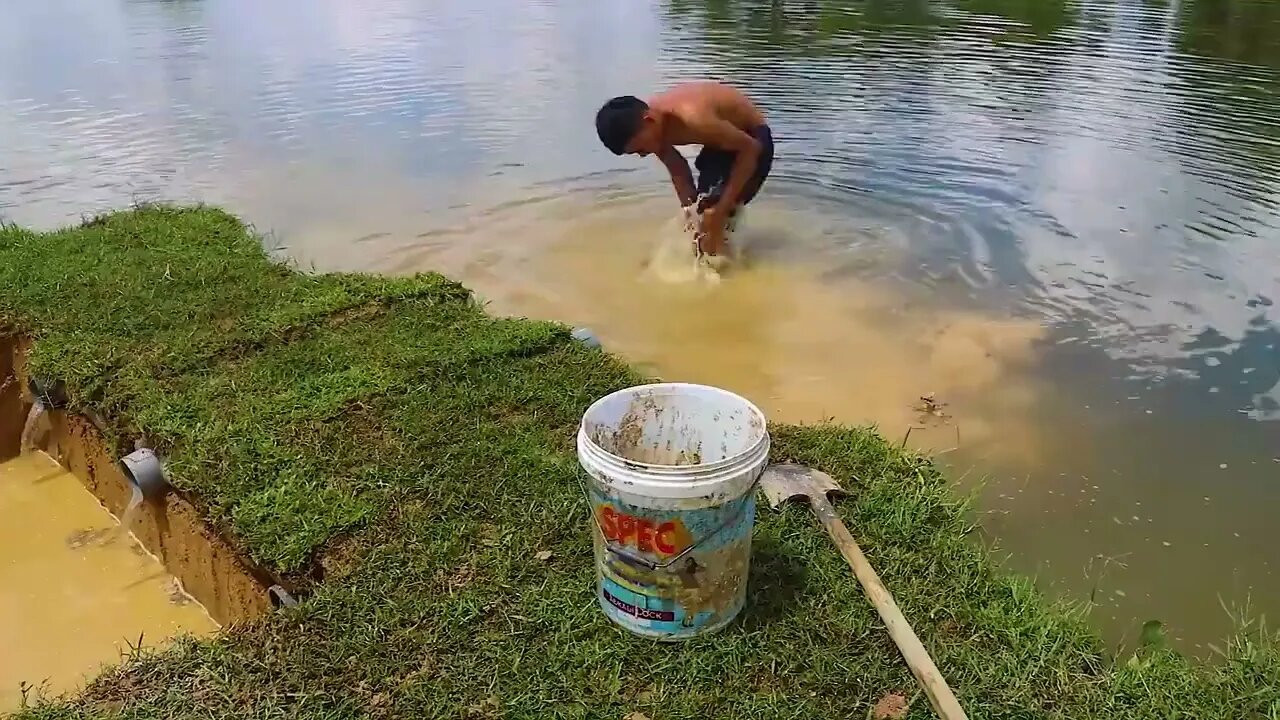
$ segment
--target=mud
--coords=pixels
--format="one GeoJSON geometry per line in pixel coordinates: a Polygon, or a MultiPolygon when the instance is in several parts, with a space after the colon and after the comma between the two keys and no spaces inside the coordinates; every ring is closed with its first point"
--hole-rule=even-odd
{"type": "Polygon", "coordinates": [[[623,582],[636,591],[653,597],[674,600],[690,615],[702,612],[712,613],[707,624],[715,624],[723,613],[729,612],[741,604],[750,562],[751,541],[749,537],[726,546],[707,551],[697,551],[669,568],[654,570],[641,569],[609,556],[601,542],[596,556],[605,560],[605,566],[615,581],[623,582]]]}
{"type": "Polygon", "coordinates": [[[722,461],[749,451],[764,437],[764,418],[744,403],[737,409],[727,409],[722,405],[702,405],[703,401],[671,395],[669,390],[658,389],[652,392],[641,390],[630,397],[626,409],[616,423],[600,423],[592,417],[587,419],[587,432],[593,444],[613,455],[635,463],[673,467],[693,466],[722,461]],[[708,432],[716,436],[708,439],[708,432]]]}
{"type": "MultiPolygon", "coordinates": [[[[227,542],[204,526],[194,505],[171,493],[157,500],[143,503],[133,515],[127,530],[173,574],[196,600],[222,625],[257,617],[271,608],[263,585],[227,542]]],[[[118,468],[101,435],[89,421],[80,417],[53,411],[50,415],[52,444],[62,464],[115,516],[122,516],[132,495],[132,486],[118,468]]]]}
{"type": "Polygon", "coordinates": [[[664,432],[664,427],[668,421],[674,425],[679,422],[678,412],[662,407],[652,397],[636,397],[631,403],[616,429],[597,427],[592,434],[592,439],[601,449],[629,461],[652,465],[675,466],[693,466],[703,463],[702,442],[698,440],[685,447],[677,447],[677,441],[687,442],[693,434],[680,431],[664,432]],[[646,440],[645,426],[651,423],[655,426],[654,432],[660,440],[646,440]],[[668,418],[669,414],[676,416],[668,418]]]}
{"type": "Polygon", "coordinates": [[[16,457],[20,453],[21,437],[26,419],[27,410],[20,378],[25,378],[26,374],[22,366],[28,346],[24,341],[14,337],[0,337],[0,460],[16,457]]]}
{"type": "Polygon", "coordinates": [[[720,548],[695,553],[699,562],[699,570],[693,574],[692,583],[687,582],[676,592],[676,599],[687,613],[694,614],[705,611],[712,613],[711,625],[716,623],[722,615],[740,606],[744,599],[751,552],[751,536],[720,548]]]}

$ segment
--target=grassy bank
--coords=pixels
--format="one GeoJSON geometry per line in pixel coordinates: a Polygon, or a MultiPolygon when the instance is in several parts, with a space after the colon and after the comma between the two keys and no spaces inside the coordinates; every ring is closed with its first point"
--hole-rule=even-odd
{"type": "MultiPolygon", "coordinates": [[[[639,711],[651,718],[863,718],[886,692],[915,697],[914,683],[848,570],[805,512],[762,513],[757,525],[749,607],[740,621],[718,635],[670,647],[637,640],[611,627],[595,605],[587,514],[575,481],[574,429],[589,401],[640,379],[618,360],[575,344],[560,325],[487,317],[462,287],[436,275],[391,279],[354,275],[301,275],[272,263],[238,221],[216,210],[153,208],[116,214],[56,233],[0,229],[0,326],[36,340],[30,359],[35,376],[65,381],[73,406],[101,412],[120,448],[142,435],[168,458],[175,484],[246,554],[312,592],[302,605],[211,639],[138,655],[100,677],[82,696],[29,708],[23,717],[300,717],[617,718],[639,711]]],[[[1001,574],[967,536],[967,521],[934,467],[866,430],[828,427],[775,427],[775,456],[824,468],[855,493],[839,508],[974,718],[1280,718],[1280,662],[1269,644],[1242,637],[1226,645],[1226,658],[1201,668],[1159,648],[1113,664],[1076,615],[1044,603],[1028,582],[1001,574]]],[[[916,696],[910,717],[929,717],[926,701],[916,696]]]]}

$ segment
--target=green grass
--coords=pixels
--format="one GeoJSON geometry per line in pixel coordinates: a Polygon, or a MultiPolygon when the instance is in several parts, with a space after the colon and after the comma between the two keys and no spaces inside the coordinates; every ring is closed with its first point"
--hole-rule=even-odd
{"type": "MultiPolygon", "coordinates": [[[[749,605],[740,620],[722,633],[672,646],[636,639],[612,627],[595,605],[588,519],[577,484],[573,434],[582,411],[594,398],[642,379],[614,357],[578,346],[559,325],[489,318],[461,287],[433,274],[401,279],[292,273],[268,261],[255,238],[231,217],[212,209],[142,208],[50,234],[0,229],[0,321],[36,340],[31,362],[39,377],[64,380],[76,407],[94,407],[108,418],[110,437],[123,447],[143,435],[167,456],[175,483],[246,554],[313,591],[300,606],[208,639],[132,655],[75,697],[36,704],[19,717],[249,718],[620,718],[636,710],[652,718],[865,718],[878,698],[895,690],[913,699],[909,717],[930,717],[928,706],[846,566],[805,511],[762,512],[756,525],[749,605]]],[[[1245,627],[1217,662],[1196,666],[1168,650],[1149,648],[1119,662],[1108,658],[1078,610],[1047,604],[1028,581],[1002,574],[970,535],[966,514],[935,467],[864,428],[774,427],[775,455],[827,470],[854,492],[839,508],[973,718],[1280,718],[1280,662],[1266,634],[1245,627]]]]}

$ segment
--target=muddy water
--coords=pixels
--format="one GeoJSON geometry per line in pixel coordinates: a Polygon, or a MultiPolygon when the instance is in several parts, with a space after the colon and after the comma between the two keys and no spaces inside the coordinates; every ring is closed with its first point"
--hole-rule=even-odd
{"type": "Polygon", "coordinates": [[[982,445],[1012,457],[1033,458],[1043,440],[1024,419],[1045,389],[1024,371],[1035,358],[1034,347],[1046,332],[1037,321],[962,306],[938,307],[933,299],[892,282],[850,274],[827,276],[823,250],[797,255],[795,246],[810,242],[803,225],[812,219],[769,202],[753,209],[732,238],[741,257],[716,283],[695,272],[686,238],[667,203],[653,202],[628,210],[559,209],[567,216],[563,223],[540,223],[518,211],[502,221],[520,225],[526,255],[476,266],[471,258],[485,239],[477,236],[456,238],[449,247],[467,248],[467,253],[438,252],[429,262],[471,282],[496,311],[552,318],[592,328],[605,345],[664,377],[718,385],[753,398],[775,420],[798,422],[831,419],[846,423],[879,425],[885,433],[935,451],[982,445]]]}
{"type": "Polygon", "coordinates": [[[1118,644],[1150,618],[1164,619],[1191,650],[1217,641],[1234,624],[1222,606],[1280,613],[1274,509],[1280,500],[1280,328],[1273,303],[1280,294],[1280,44],[1280,5],[1269,0],[986,0],[754,2],[735,0],[494,0],[490,3],[320,0],[140,0],[103,4],[52,0],[7,5],[0,46],[0,216],[44,227],[146,199],[197,200],[225,205],[266,231],[271,248],[307,267],[405,272],[440,268],[477,287],[500,310],[588,324],[611,346],[666,378],[711,381],[748,394],[776,419],[870,422],[942,453],[956,478],[984,479],[978,518],[988,538],[1010,553],[1010,564],[1070,599],[1096,599],[1093,620],[1118,644]],[[663,281],[647,268],[676,204],[658,163],[613,157],[595,140],[590,116],[607,96],[655,89],[687,77],[725,78],[746,87],[768,115],[778,146],[774,169],[746,225],[757,235],[748,266],[713,289],[663,281]]]}
{"type": "Polygon", "coordinates": [[[0,649],[0,713],[18,707],[24,686],[56,694],[77,688],[103,664],[117,661],[132,646],[155,647],[182,633],[209,634],[217,629],[216,623],[181,588],[154,558],[140,548],[77,480],[46,455],[32,452],[0,465],[0,549],[0,649]]]}

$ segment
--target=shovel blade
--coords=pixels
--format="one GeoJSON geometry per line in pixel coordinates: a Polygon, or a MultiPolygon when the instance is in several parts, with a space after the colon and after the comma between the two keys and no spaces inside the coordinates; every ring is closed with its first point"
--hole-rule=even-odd
{"type": "Polygon", "coordinates": [[[784,463],[766,466],[760,481],[761,488],[771,506],[776,509],[788,501],[794,499],[801,499],[808,503],[811,498],[825,498],[829,500],[833,495],[843,495],[844,491],[834,479],[827,474],[800,464],[784,463]]]}

